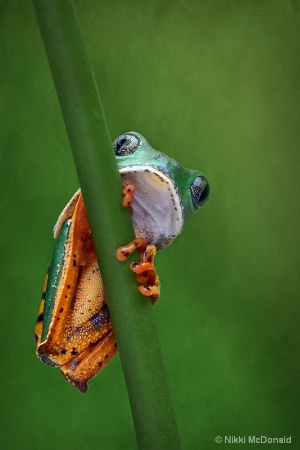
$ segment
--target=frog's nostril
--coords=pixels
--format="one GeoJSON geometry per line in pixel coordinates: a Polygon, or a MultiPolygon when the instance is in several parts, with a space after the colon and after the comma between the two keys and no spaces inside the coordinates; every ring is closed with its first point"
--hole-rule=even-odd
{"type": "Polygon", "coordinates": [[[193,202],[195,207],[199,208],[204,205],[204,203],[208,200],[210,189],[208,181],[206,177],[202,175],[201,176],[197,176],[194,180],[190,188],[190,190],[193,202]]]}

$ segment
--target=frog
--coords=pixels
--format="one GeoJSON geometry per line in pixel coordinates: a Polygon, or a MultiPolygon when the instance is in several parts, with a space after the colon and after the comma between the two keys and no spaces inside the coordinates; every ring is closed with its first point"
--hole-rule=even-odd
{"type": "MultiPolygon", "coordinates": [[[[35,331],[37,357],[50,366],[59,367],[64,378],[82,392],[87,392],[89,380],[97,375],[117,353],[117,344],[110,315],[104,286],[81,190],[79,189],[65,206],[54,227],[55,248],[45,281],[35,331]]],[[[209,183],[205,175],[197,170],[187,169],[161,151],[156,151],[140,133],[132,131],[121,135],[112,143],[119,171],[123,184],[123,206],[130,209],[135,237],[132,241],[116,250],[116,257],[121,261],[126,261],[135,250],[139,250],[139,261],[130,264],[130,268],[136,275],[141,294],[150,297],[153,305],[160,296],[160,280],[155,268],[155,254],[170,245],[187,225],[193,215],[204,206],[209,197],[210,191],[209,183]]]]}

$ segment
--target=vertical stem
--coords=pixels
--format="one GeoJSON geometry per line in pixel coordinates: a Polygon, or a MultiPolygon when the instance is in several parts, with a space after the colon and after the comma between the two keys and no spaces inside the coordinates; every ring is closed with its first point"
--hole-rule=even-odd
{"type": "Polygon", "coordinates": [[[123,210],[120,204],[122,185],[94,76],[85,49],[73,2],[69,0],[32,0],[35,10],[60,104],[88,214],[102,275],[104,280],[111,315],[116,336],[132,411],[138,445],[141,450],[171,450],[180,449],[180,441],[170,393],[165,373],[161,351],[150,300],[142,298],[138,292],[136,282],[126,263],[120,263],[115,257],[115,252],[118,246],[125,244],[133,238],[133,229],[128,211],[123,210]]]}

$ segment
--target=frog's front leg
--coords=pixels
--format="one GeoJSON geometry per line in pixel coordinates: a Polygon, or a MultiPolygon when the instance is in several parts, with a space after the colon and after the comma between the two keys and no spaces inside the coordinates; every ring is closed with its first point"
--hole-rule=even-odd
{"type": "Polygon", "coordinates": [[[133,185],[126,185],[126,183],[123,183],[125,187],[124,188],[122,192],[124,196],[123,198],[122,205],[122,206],[127,207],[128,207],[132,204],[133,200],[133,195],[135,188],[135,186],[133,185]]]}
{"type": "Polygon", "coordinates": [[[160,295],[160,281],[155,269],[153,265],[147,262],[133,263],[129,266],[137,275],[137,280],[141,283],[146,283],[146,285],[140,286],[139,290],[143,295],[147,296],[151,296],[152,299],[156,301],[160,295]]]}
{"type": "MultiPolygon", "coordinates": [[[[140,249],[140,261],[132,263],[130,265],[131,270],[137,274],[137,281],[145,285],[138,287],[141,293],[146,296],[151,296],[152,300],[156,301],[160,294],[160,282],[154,264],[154,260],[156,252],[156,246],[153,244],[149,244],[145,238],[137,238],[125,246],[118,248],[116,254],[118,260],[125,261],[135,250],[140,249]]],[[[135,189],[134,185],[124,185],[124,188],[122,192],[124,196],[122,203],[123,206],[127,207],[131,205],[133,201],[133,194],[135,189]]]]}
{"type": "Polygon", "coordinates": [[[153,244],[148,244],[146,240],[141,238],[136,238],[126,246],[118,248],[116,254],[118,260],[125,261],[136,249],[140,249],[140,261],[132,263],[130,265],[131,270],[137,274],[137,281],[141,283],[146,283],[145,285],[138,287],[141,293],[146,296],[151,296],[153,300],[157,300],[160,294],[160,282],[154,264],[154,259],[156,252],[156,246],[153,244]]]}
{"type": "Polygon", "coordinates": [[[140,248],[140,262],[135,262],[130,264],[130,269],[137,274],[137,278],[138,282],[147,284],[139,287],[141,293],[146,296],[151,296],[155,300],[159,298],[160,292],[160,281],[155,268],[154,264],[154,260],[156,252],[156,246],[153,244],[148,244],[145,246],[140,248]]]}

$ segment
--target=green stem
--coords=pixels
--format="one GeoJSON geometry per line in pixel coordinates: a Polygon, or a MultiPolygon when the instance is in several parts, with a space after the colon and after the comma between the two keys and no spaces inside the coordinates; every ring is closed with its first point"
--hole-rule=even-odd
{"type": "Polygon", "coordinates": [[[94,76],[87,56],[73,2],[69,0],[32,0],[35,10],[60,104],[88,214],[99,262],[105,285],[110,310],[131,406],[139,450],[156,449],[172,450],[180,448],[180,441],[170,393],[165,373],[161,351],[150,300],[141,297],[137,289],[137,285],[127,263],[120,263],[115,256],[117,247],[130,241],[134,235],[129,212],[120,206],[122,185],[94,76]]]}

